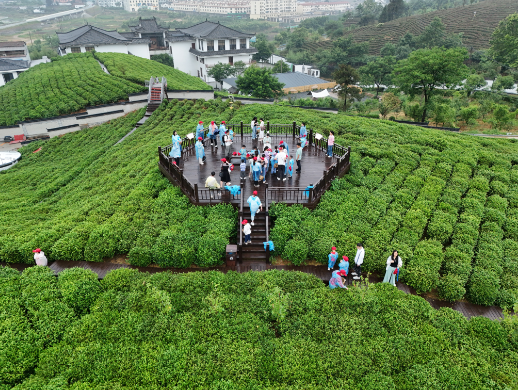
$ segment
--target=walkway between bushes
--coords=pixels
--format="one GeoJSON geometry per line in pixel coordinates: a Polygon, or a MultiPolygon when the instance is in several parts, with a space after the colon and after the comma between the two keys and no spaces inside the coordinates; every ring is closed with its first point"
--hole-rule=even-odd
{"type": "MultiPolygon", "coordinates": [[[[176,273],[185,273],[199,271],[204,272],[214,270],[225,273],[229,271],[235,271],[241,273],[252,271],[262,271],[272,269],[292,271],[297,271],[312,274],[327,284],[331,276],[331,271],[328,271],[326,265],[308,266],[271,265],[263,262],[249,261],[244,260],[242,264],[238,264],[234,267],[220,266],[222,267],[177,269],[173,268],[145,267],[139,267],[123,264],[104,262],[99,263],[95,262],[77,261],[54,261],[49,264],[49,268],[55,272],[56,276],[62,271],[69,268],[77,267],[89,269],[96,273],[99,279],[103,279],[107,273],[113,270],[122,268],[137,269],[142,272],[155,273],[169,271],[176,273]]],[[[483,306],[461,301],[450,303],[420,295],[428,301],[433,308],[438,309],[442,307],[449,307],[461,313],[468,319],[474,316],[481,316],[486,317],[492,320],[497,320],[503,318],[503,314],[502,309],[496,306],[483,306]]],[[[397,283],[398,289],[406,293],[414,295],[418,295],[414,289],[402,283],[397,283]]],[[[28,264],[14,264],[0,263],[0,266],[9,266],[20,271],[33,266],[28,264]]],[[[380,283],[382,279],[375,275],[369,275],[369,283],[380,283]]],[[[347,278],[347,284],[351,285],[353,280],[350,274],[347,278]]]]}

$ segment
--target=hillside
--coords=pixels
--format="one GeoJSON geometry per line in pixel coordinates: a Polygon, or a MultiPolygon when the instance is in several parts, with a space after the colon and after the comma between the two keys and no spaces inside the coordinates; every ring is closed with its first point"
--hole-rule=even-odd
{"type": "Polygon", "coordinates": [[[53,62],[38,65],[24,72],[18,77],[0,88],[0,126],[13,125],[20,121],[47,118],[76,112],[88,106],[112,103],[124,99],[128,99],[128,94],[148,91],[143,82],[152,76],[167,76],[168,88],[185,90],[200,89],[212,89],[199,79],[154,61],[149,60],[125,54],[119,54],[113,55],[109,52],[105,57],[108,61],[108,69],[114,69],[114,74],[108,75],[101,68],[91,53],[82,53],[53,58],[53,62]],[[127,71],[120,71],[123,63],[131,69],[127,71]]]}
{"type": "Polygon", "coordinates": [[[426,292],[436,288],[444,299],[457,300],[465,296],[476,304],[511,306],[518,296],[518,143],[501,139],[486,139],[419,128],[390,122],[276,106],[252,105],[230,108],[229,103],[218,100],[204,101],[173,101],[163,104],[146,123],[121,144],[112,146],[140,117],[141,113],[104,125],[22,148],[24,158],[13,168],[0,175],[0,202],[3,206],[0,217],[0,262],[31,262],[33,247],[42,247],[51,260],[77,260],[100,261],[105,257],[129,253],[131,263],[147,266],[151,262],[164,266],[213,265],[218,263],[227,241],[235,232],[235,216],[228,208],[214,209],[188,206],[187,199],[158,172],[156,147],[169,144],[172,128],[184,135],[193,130],[199,120],[247,121],[254,116],[266,117],[272,124],[306,120],[309,127],[323,133],[334,130],[339,144],[352,146],[352,171],[342,179],[336,181],[313,212],[293,208],[271,211],[277,219],[271,233],[277,254],[289,260],[295,257],[326,262],[329,248],[336,245],[341,255],[354,256],[355,244],[362,240],[366,248],[365,270],[383,273],[385,261],[391,248],[399,250],[404,261],[403,281],[419,291],[426,292]],[[207,232],[204,224],[211,218],[215,220],[207,232]],[[172,259],[167,253],[181,253],[172,259]],[[32,155],[42,145],[43,151],[32,155]]]}
{"type": "Polygon", "coordinates": [[[463,33],[463,44],[468,48],[476,50],[489,48],[489,40],[493,31],[501,20],[513,13],[518,12],[518,0],[487,0],[476,4],[463,7],[437,11],[421,15],[416,15],[391,21],[383,24],[360,27],[345,33],[346,37],[351,36],[356,42],[368,42],[370,54],[379,55],[381,48],[387,43],[391,42],[395,43],[408,32],[415,36],[420,35],[435,17],[440,17],[448,33],[463,33]]]}
{"type": "Polygon", "coordinates": [[[291,271],[237,272],[192,272],[184,274],[160,273],[148,274],[129,269],[112,270],[101,282],[91,270],[75,268],[62,272],[57,278],[47,267],[31,267],[20,274],[14,269],[0,268],[1,317],[0,384],[1,389],[28,390],[155,390],[161,389],[262,390],[286,390],[361,389],[365,390],[464,389],[515,389],[518,385],[516,355],[518,342],[516,321],[510,318],[501,322],[475,316],[469,320],[449,308],[435,310],[422,298],[406,294],[384,283],[366,288],[352,287],[347,291],[331,290],[314,276],[291,271]],[[342,361],[337,357],[330,363],[330,354],[341,349],[342,361]]]}

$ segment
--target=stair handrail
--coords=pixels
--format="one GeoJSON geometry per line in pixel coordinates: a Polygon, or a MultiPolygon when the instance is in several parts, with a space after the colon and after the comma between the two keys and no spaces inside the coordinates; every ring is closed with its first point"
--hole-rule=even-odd
{"type": "Polygon", "coordinates": [[[149,83],[148,92],[148,99],[147,97],[148,103],[151,101],[151,92],[154,82],[153,83],[154,79],[153,75],[150,79],[149,83]]]}
{"type": "MultiPolygon", "coordinates": [[[[266,234],[266,238],[265,242],[268,243],[269,241],[269,219],[268,192],[268,184],[266,184],[265,193],[265,214],[266,226],[265,230],[266,234]]],[[[269,263],[270,256],[269,255],[270,250],[269,245],[267,243],[265,249],[266,263],[269,263]]]]}
{"type": "Polygon", "coordinates": [[[242,258],[243,236],[243,229],[242,231],[243,226],[242,224],[243,220],[244,200],[243,185],[241,182],[240,187],[240,205],[238,221],[239,226],[238,227],[239,234],[238,249],[238,258],[240,263],[242,262],[242,258]]]}

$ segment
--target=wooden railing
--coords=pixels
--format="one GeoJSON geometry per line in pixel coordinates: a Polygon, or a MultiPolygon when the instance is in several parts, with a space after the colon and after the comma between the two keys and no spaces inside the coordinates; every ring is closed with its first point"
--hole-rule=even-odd
{"type": "MultiPolygon", "coordinates": [[[[265,132],[269,132],[271,136],[272,135],[290,135],[297,136],[299,133],[299,126],[294,122],[291,124],[271,124],[268,120],[265,124],[265,132]]],[[[232,128],[235,135],[248,135],[252,133],[252,131],[250,123],[243,123],[242,121],[238,123],[227,123],[225,128],[232,128]]]]}
{"type": "MultiPolygon", "coordinates": [[[[244,200],[244,196],[241,196],[240,201],[240,205],[238,219],[238,223],[239,239],[237,243],[238,249],[238,257],[240,264],[242,261],[243,239],[243,226],[242,224],[243,220],[244,200]]],[[[243,189],[241,184],[241,194],[243,189]]]]}
{"type": "MultiPolygon", "coordinates": [[[[265,214],[266,222],[265,229],[266,237],[265,242],[269,242],[269,211],[268,190],[268,184],[266,184],[265,195],[265,214]]],[[[269,263],[270,255],[270,251],[269,244],[267,244],[265,250],[265,259],[266,263],[269,263]]]]}

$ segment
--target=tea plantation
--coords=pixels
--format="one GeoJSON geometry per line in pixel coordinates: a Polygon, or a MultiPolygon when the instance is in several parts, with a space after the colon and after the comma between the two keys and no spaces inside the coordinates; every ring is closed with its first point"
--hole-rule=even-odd
{"type": "Polygon", "coordinates": [[[109,62],[105,65],[115,73],[108,75],[103,71],[92,53],[82,53],[53,58],[51,63],[40,64],[24,72],[17,78],[0,88],[0,126],[13,125],[20,121],[40,119],[73,113],[90,106],[106,104],[128,99],[128,94],[148,91],[143,82],[152,76],[167,76],[169,89],[195,90],[210,89],[208,85],[197,78],[156,62],[125,54],[108,53],[104,58],[109,62]],[[121,71],[121,62],[129,66],[130,72],[121,71]],[[111,64],[117,64],[118,68],[111,64]]]}
{"type": "Polygon", "coordinates": [[[356,243],[363,240],[366,253],[364,266],[367,271],[383,273],[386,258],[392,249],[398,249],[404,261],[401,279],[421,293],[437,289],[441,298],[453,301],[464,298],[478,304],[512,307],[518,294],[518,144],[511,140],[477,138],[376,120],[276,106],[235,104],[233,110],[222,100],[200,101],[173,101],[163,104],[144,125],[119,145],[113,146],[142,117],[140,112],[99,127],[53,139],[44,144],[33,143],[22,149],[24,159],[16,166],[0,175],[1,194],[0,231],[0,261],[33,263],[31,249],[41,247],[50,259],[99,261],[117,254],[128,254],[131,264],[144,266],[153,263],[163,266],[187,267],[193,263],[202,266],[219,265],[226,244],[236,233],[235,213],[229,205],[207,208],[194,207],[158,172],[156,147],[169,144],[173,129],[184,135],[194,129],[198,121],[248,122],[253,116],[264,117],[273,124],[305,120],[309,127],[323,133],[334,130],[338,143],[352,147],[352,170],[342,179],[336,180],[314,211],[294,207],[274,206],[270,214],[276,219],[271,234],[277,254],[297,265],[309,258],[325,263],[330,246],[337,246],[339,253],[353,258],[356,243]],[[31,153],[41,145],[44,150],[35,154],[31,153]]]}
{"type": "Polygon", "coordinates": [[[32,267],[20,274],[11,268],[0,268],[0,389],[28,390],[187,389],[409,389],[509,389],[518,387],[518,322],[510,317],[500,323],[479,316],[467,321],[461,314],[450,309],[435,310],[422,298],[405,294],[387,284],[377,284],[366,289],[352,288],[348,291],[330,290],[313,276],[297,272],[275,271],[224,274],[219,272],[179,274],[166,273],[146,274],[127,269],[112,271],[101,281],[89,270],[74,268],[64,271],[57,279],[47,267],[32,267]]]}

